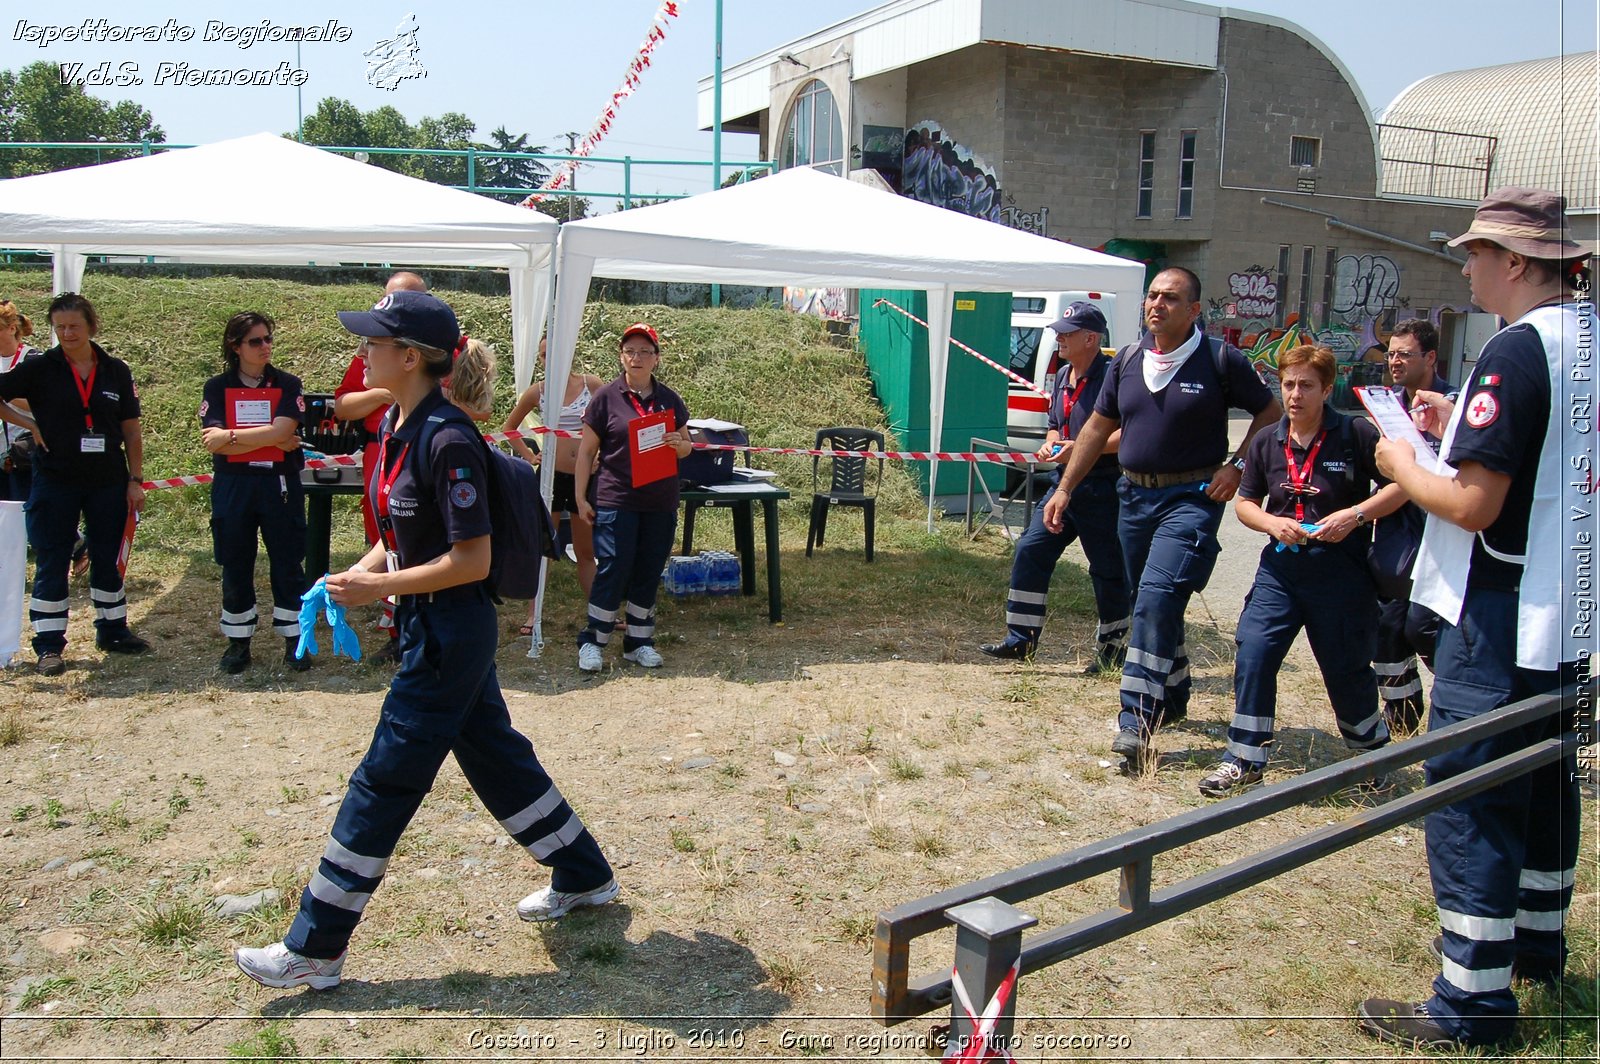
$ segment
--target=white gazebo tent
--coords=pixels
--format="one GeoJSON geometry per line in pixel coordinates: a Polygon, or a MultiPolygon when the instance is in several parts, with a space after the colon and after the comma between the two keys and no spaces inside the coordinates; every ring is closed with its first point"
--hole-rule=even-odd
{"type": "MultiPolygon", "coordinates": [[[[557,255],[557,295],[547,352],[546,380],[563,381],[571,364],[591,277],[778,286],[919,289],[928,293],[931,446],[941,447],[952,299],[955,291],[1093,290],[1117,294],[1115,335],[1137,335],[1144,282],[1144,265],[1005,227],[804,168],[680,200],[567,224],[562,228],[557,255]]],[[[545,389],[543,422],[555,425],[564,388],[545,389]]],[[[933,520],[935,466],[930,472],[929,525],[933,520]]],[[[531,654],[537,654],[540,634],[536,631],[531,654]]],[[[546,463],[544,476],[552,477],[553,463],[546,463]]]]}
{"type": "MultiPolygon", "coordinates": [[[[921,289],[928,295],[931,447],[941,448],[952,293],[956,291],[1101,291],[1117,295],[1113,333],[1120,336],[1137,336],[1144,283],[1144,264],[1029,234],[802,167],[695,197],[571,223],[562,228],[558,251],[556,308],[547,351],[547,380],[563,380],[570,366],[591,276],[668,281],[779,286],[921,289]]],[[[550,425],[563,394],[560,388],[545,390],[543,416],[550,425]]]]}
{"type": "Polygon", "coordinates": [[[531,379],[534,355],[547,310],[556,223],[540,213],[399,174],[263,132],[190,149],[0,182],[0,240],[12,248],[37,248],[53,255],[56,292],[80,290],[87,255],[147,255],[184,262],[309,264],[372,263],[496,266],[509,268],[516,374],[519,387],[531,379]]]}

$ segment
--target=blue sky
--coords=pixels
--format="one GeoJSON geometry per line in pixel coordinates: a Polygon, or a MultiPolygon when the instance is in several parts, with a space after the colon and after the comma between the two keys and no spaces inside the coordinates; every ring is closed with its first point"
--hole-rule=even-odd
{"type": "MultiPolygon", "coordinates": [[[[296,62],[293,44],[258,43],[248,48],[202,40],[208,20],[233,26],[323,24],[332,17],[351,32],[346,43],[303,43],[299,59],[308,79],[299,91],[308,113],[323,96],[341,96],[364,110],[392,104],[410,119],[460,110],[476,122],[481,140],[496,126],[530,134],[530,143],[564,147],[564,132],[589,129],[647,31],[658,0],[533,0],[523,3],[416,0],[279,0],[273,4],[180,0],[157,3],[66,4],[16,0],[0,20],[0,67],[15,69],[33,61],[138,63],[145,85],[90,90],[108,99],[132,98],[149,108],[174,143],[204,142],[261,131],[292,131],[297,120],[295,87],[202,87],[153,84],[158,63],[269,69],[296,62]],[[194,28],[193,40],[126,43],[56,42],[45,47],[17,38],[19,25],[75,25],[98,17],[116,25],[175,24],[194,28]],[[367,85],[364,51],[390,36],[408,13],[416,14],[420,62],[428,74],[387,91],[367,85]]],[[[1339,3],[1257,0],[1238,6],[1288,19],[1322,40],[1348,66],[1373,110],[1381,110],[1404,86],[1430,73],[1596,48],[1596,6],[1593,0],[1402,0],[1343,0],[1339,3]]],[[[695,131],[695,82],[712,71],[715,0],[679,0],[680,9],[637,93],[625,102],[598,155],[711,159],[711,134],[695,131]]],[[[731,64],[870,9],[871,0],[811,0],[807,3],[725,0],[723,57],[731,64]]],[[[635,192],[678,192],[710,179],[670,168],[644,168],[635,172],[635,192]]],[[[751,135],[726,135],[723,154],[726,160],[754,160],[757,144],[751,135]]],[[[615,188],[618,182],[589,174],[579,180],[615,188]]]]}

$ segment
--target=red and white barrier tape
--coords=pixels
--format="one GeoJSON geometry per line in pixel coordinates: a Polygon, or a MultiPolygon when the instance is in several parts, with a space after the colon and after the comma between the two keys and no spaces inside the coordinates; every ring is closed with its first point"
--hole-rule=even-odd
{"type": "MultiPolygon", "coordinates": [[[[570,154],[577,156],[589,156],[608,132],[622,101],[631,96],[638,86],[643,71],[651,65],[650,57],[656,46],[665,37],[668,21],[679,14],[676,0],[663,0],[653,17],[647,36],[638,49],[619,88],[615,91],[592,127],[575,146],[570,154]]],[[[560,189],[571,181],[579,164],[573,160],[560,165],[552,176],[541,186],[540,190],[527,197],[520,205],[531,208],[548,197],[542,193],[560,189]]]]}
{"type": "MultiPolygon", "coordinates": [[[[950,338],[950,344],[969,354],[984,364],[989,366],[1025,388],[1031,393],[1047,400],[1051,397],[1032,382],[960,341],[950,338]]],[[[886,298],[878,298],[872,306],[885,305],[889,307],[925,328],[929,327],[927,323],[886,298]]]]}
{"type": "Polygon", "coordinates": [[[965,1038],[957,1040],[951,1030],[951,1042],[942,1060],[956,1064],[982,1064],[989,1061],[1014,1062],[1014,1058],[1001,1038],[994,1034],[1000,1015],[1013,992],[1020,973],[1020,954],[986,1005],[981,1016],[977,1014],[958,969],[952,968],[952,989],[973,1030],[965,1038]]]}
{"type": "MultiPolygon", "coordinates": [[[[803,456],[876,459],[908,461],[929,461],[1010,464],[1035,462],[1035,455],[1023,452],[948,452],[892,451],[767,447],[743,445],[696,443],[692,446],[697,450],[741,452],[803,456]]],[[[531,429],[499,431],[483,434],[488,441],[497,442],[528,438],[537,435],[550,435],[562,438],[580,438],[581,432],[536,427],[531,429]]],[[[146,491],[211,484],[214,478],[211,473],[148,480],[142,484],[146,491]]],[[[348,455],[334,455],[304,461],[305,468],[360,467],[364,464],[360,452],[348,455]]]]}

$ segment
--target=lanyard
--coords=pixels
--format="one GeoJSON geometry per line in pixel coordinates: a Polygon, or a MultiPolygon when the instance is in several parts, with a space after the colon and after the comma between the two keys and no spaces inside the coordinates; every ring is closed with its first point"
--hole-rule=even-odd
{"type": "Polygon", "coordinates": [[[90,409],[90,401],[93,394],[94,381],[97,375],[98,365],[98,355],[93,360],[87,379],[80,379],[76,370],[68,359],[69,372],[82,400],[86,432],[92,435],[94,431],[90,409]]]}
{"type": "Polygon", "coordinates": [[[1295,521],[1303,523],[1305,519],[1303,499],[1306,493],[1305,489],[1313,473],[1316,456],[1327,434],[1327,429],[1323,428],[1307,452],[1305,466],[1297,469],[1292,453],[1292,437],[1286,433],[1285,444],[1285,454],[1290,488],[1295,497],[1295,521]]]}
{"type": "Polygon", "coordinates": [[[410,446],[408,441],[391,469],[387,462],[387,445],[391,435],[386,433],[379,447],[379,465],[375,479],[374,504],[380,536],[387,550],[397,552],[397,541],[393,534],[393,524],[390,516],[389,495],[404,465],[410,446]]]}
{"type": "Polygon", "coordinates": [[[639,397],[629,388],[624,394],[641,418],[659,410],[654,392],[649,398],[649,405],[648,409],[639,401],[639,397]]]}
{"type": "Polygon", "coordinates": [[[1070,418],[1073,410],[1087,384],[1088,378],[1083,377],[1069,395],[1063,387],[1062,408],[1063,436],[1071,439],[1070,418]]]}

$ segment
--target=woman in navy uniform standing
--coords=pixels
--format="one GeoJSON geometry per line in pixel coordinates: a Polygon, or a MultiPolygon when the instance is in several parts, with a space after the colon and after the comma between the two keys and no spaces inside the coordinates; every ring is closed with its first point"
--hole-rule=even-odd
{"type": "Polygon", "coordinates": [[[1374,519],[1393,513],[1405,500],[1402,491],[1392,483],[1374,491],[1377,430],[1363,418],[1347,416],[1327,407],[1336,375],[1335,356],[1326,349],[1301,344],[1280,356],[1279,373],[1286,416],[1273,431],[1260,432],[1250,445],[1236,503],[1236,515],[1246,527],[1269,536],[1236,630],[1235,707],[1224,762],[1198,785],[1203,796],[1222,797],[1261,780],[1273,734],[1279,668],[1302,627],[1317,660],[1341,734],[1348,748],[1366,751],[1385,745],[1390,738],[1380,706],[1373,662],[1378,622],[1377,593],[1365,562],[1374,519]]]}
{"type": "Polygon", "coordinates": [[[34,456],[34,478],[27,509],[28,537],[35,554],[36,570],[29,610],[38,674],[50,676],[63,674],[68,616],[68,575],[81,516],[90,557],[90,597],[95,607],[96,645],[109,653],[139,654],[150,646],[130,630],[118,557],[129,513],[144,508],[143,450],[139,400],[128,365],[93,342],[99,323],[93,304],[80,294],[64,293],[52,300],[47,313],[60,343],[39,358],[27,359],[0,377],[0,400],[27,399],[32,413],[24,414],[0,403],[0,418],[32,431],[40,446],[34,456]]]}
{"type": "Polygon", "coordinates": [[[297,672],[310,668],[310,658],[297,658],[300,598],[307,586],[303,566],[306,532],[304,493],[299,474],[303,463],[297,431],[305,408],[300,379],[271,365],[274,323],[266,314],[248,311],[234,314],[226,324],[221,345],[226,371],[206,381],[199,413],[204,444],[213,457],[212,512],[211,524],[215,559],[222,568],[221,632],[229,641],[219,666],[227,674],[241,673],[251,664],[251,640],[258,623],[254,575],[258,534],[268,553],[273,599],[273,631],[286,641],[285,662],[297,672]]]}
{"type": "Polygon", "coordinates": [[[328,989],[339,984],[347,944],[367,902],[380,883],[399,837],[421,804],[447,754],[452,753],[475,792],[514,840],[553,871],[550,885],[524,898],[516,910],[524,920],[556,920],[578,906],[603,904],[618,896],[618,885],[598,845],[546,774],[527,739],[513,728],[494,670],[498,619],[486,582],[491,560],[487,446],[474,428],[443,395],[438,382],[450,373],[460,328],[451,309],[429,293],[389,293],[369,312],[340,312],[341,324],[361,337],[366,385],[390,391],[396,403],[385,423],[371,498],[382,538],[358,563],[326,578],[330,597],[347,608],[395,595],[400,660],[368,752],[353,774],[317,871],[303,893],[299,912],[282,943],[237,951],[236,962],[247,975],[268,987],[328,989]],[[426,454],[417,443],[427,433],[426,454]]]}

